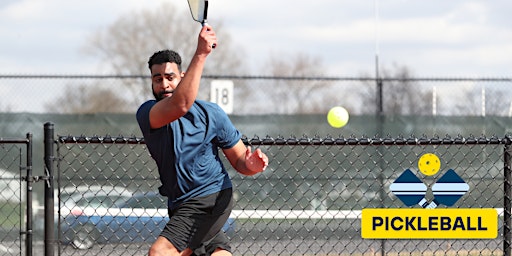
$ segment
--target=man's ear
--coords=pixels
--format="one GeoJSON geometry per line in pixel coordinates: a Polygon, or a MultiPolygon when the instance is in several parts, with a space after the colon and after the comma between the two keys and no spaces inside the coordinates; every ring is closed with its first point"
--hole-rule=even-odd
{"type": "Polygon", "coordinates": [[[185,74],[185,72],[181,72],[181,77],[183,78],[185,74]]]}

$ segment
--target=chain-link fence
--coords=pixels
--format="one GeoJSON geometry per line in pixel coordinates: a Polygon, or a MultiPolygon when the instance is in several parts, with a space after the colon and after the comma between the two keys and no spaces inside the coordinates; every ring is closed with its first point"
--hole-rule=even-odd
{"type": "MultiPolygon", "coordinates": [[[[374,77],[337,77],[305,76],[293,77],[205,75],[197,97],[204,100],[229,101],[235,115],[292,114],[326,113],[332,106],[341,105],[348,109],[352,115],[361,115],[374,114],[381,109],[378,102],[382,102],[382,111],[388,115],[459,116],[512,116],[512,78],[506,77],[474,78],[470,77],[452,78],[420,78],[407,76],[372,78],[374,77]],[[233,84],[232,90],[226,86],[214,87],[213,81],[227,81],[233,84]]],[[[142,75],[127,76],[107,75],[0,75],[3,90],[0,96],[0,112],[59,113],[134,113],[140,104],[152,96],[149,77],[142,75]]]]}
{"type": "MultiPolygon", "coordinates": [[[[506,176],[504,158],[510,143],[508,138],[490,137],[420,138],[244,138],[244,142],[265,151],[271,160],[265,173],[252,177],[246,177],[230,171],[235,188],[236,205],[226,230],[233,243],[235,255],[464,255],[501,255],[510,250],[510,234],[509,221],[503,222],[505,202],[510,200],[506,176]],[[500,214],[499,235],[495,239],[449,240],[436,239],[432,240],[405,239],[399,240],[370,240],[361,238],[361,210],[365,208],[402,208],[406,207],[388,188],[405,169],[414,170],[429,187],[448,169],[455,170],[471,189],[453,207],[458,208],[496,208],[500,214]],[[441,160],[442,166],[438,175],[426,176],[418,172],[418,159],[424,153],[435,153],[441,160]]],[[[139,255],[145,253],[165,222],[165,204],[144,205],[144,195],[149,195],[158,188],[157,171],[141,138],[111,137],[62,136],[57,139],[58,153],[58,182],[61,193],[71,186],[78,194],[74,205],[85,199],[86,203],[81,208],[67,209],[61,197],[60,250],[63,255],[139,255]],[[117,209],[116,204],[122,204],[130,199],[122,195],[127,191],[132,194],[131,198],[141,197],[137,207],[117,209]],[[106,194],[115,200],[96,202],[83,196],[90,192],[95,195],[106,194]],[[77,187],[85,187],[85,192],[79,192],[77,187]],[[76,247],[89,250],[76,252],[76,247]],[[125,188],[118,192],[115,188],[125,188]],[[146,217],[154,221],[148,223],[146,217]]]]}
{"type": "MultiPolygon", "coordinates": [[[[262,148],[271,159],[269,167],[263,174],[247,177],[229,169],[235,188],[236,206],[223,229],[231,239],[235,255],[496,255],[511,255],[510,203],[512,199],[510,146],[512,142],[508,136],[500,137],[373,137],[263,137],[243,138],[246,144],[262,148]],[[498,236],[491,239],[362,239],[361,234],[361,210],[371,208],[408,208],[389,187],[409,168],[430,190],[424,196],[429,201],[436,199],[431,189],[451,168],[469,188],[452,207],[439,206],[439,209],[490,208],[499,212],[498,236]],[[442,161],[438,174],[427,176],[418,171],[418,160],[426,153],[433,153],[442,161]]],[[[34,249],[39,256],[43,254],[43,244],[32,245],[32,216],[34,220],[34,232],[44,230],[44,255],[141,255],[145,254],[167,220],[166,201],[156,193],[159,183],[155,164],[149,155],[142,138],[135,137],[63,136],[54,137],[51,125],[45,125],[45,176],[31,176],[31,139],[1,139],[2,156],[0,165],[16,175],[1,174],[2,182],[8,179],[17,185],[2,189],[2,226],[1,255],[31,255],[34,249]],[[33,181],[44,180],[45,208],[31,215],[30,190],[33,181]]]]}
{"type": "MultiPolygon", "coordinates": [[[[265,173],[252,177],[244,177],[230,170],[235,188],[236,208],[224,228],[233,243],[235,255],[446,255],[510,255],[510,186],[509,140],[510,122],[507,117],[512,116],[511,93],[512,78],[393,78],[222,76],[204,76],[198,98],[208,100],[225,96],[224,91],[215,96],[213,81],[229,81],[234,83],[231,99],[234,108],[231,116],[246,135],[245,142],[265,150],[271,159],[271,165],[265,173]],[[361,210],[365,208],[403,208],[407,206],[388,188],[406,169],[410,169],[429,187],[428,200],[433,200],[432,186],[451,168],[470,186],[453,208],[495,208],[501,214],[497,239],[370,240],[361,238],[361,210]],[[350,111],[351,121],[343,130],[337,130],[325,124],[325,113],[334,105],[342,105],[350,111]],[[417,171],[417,163],[420,156],[428,152],[436,154],[443,163],[438,175],[426,176],[417,171]],[[439,137],[435,134],[467,134],[467,137],[439,137]],[[246,136],[266,134],[270,137],[246,136]],[[327,135],[339,133],[339,138],[327,135]],[[433,136],[413,136],[427,133],[433,136]],[[476,138],[470,134],[484,134],[476,138]],[[391,132],[393,136],[381,137],[391,132]]],[[[140,137],[121,135],[117,137],[60,136],[48,139],[56,148],[45,146],[44,158],[42,150],[36,150],[35,162],[45,160],[45,169],[38,172],[44,176],[31,176],[31,149],[23,150],[27,139],[0,139],[0,160],[2,192],[0,196],[0,255],[26,254],[51,255],[55,252],[64,255],[144,255],[167,218],[164,199],[154,193],[159,184],[156,168],[140,137]],[[39,181],[36,186],[44,186],[44,194],[31,199],[32,182],[39,181]],[[32,246],[32,233],[45,239],[32,246]],[[38,199],[46,206],[32,208],[38,199]],[[54,172],[50,163],[56,164],[54,172]]],[[[0,102],[2,133],[10,136],[28,128],[36,127],[34,141],[42,144],[41,120],[53,120],[59,123],[71,123],[60,134],[140,134],[132,115],[140,103],[151,97],[149,79],[143,76],[10,76],[0,75],[4,90],[0,102]],[[105,116],[86,115],[99,112],[131,113],[105,116]],[[70,115],[47,115],[48,111],[70,115]],[[100,127],[88,124],[97,122],[101,118],[100,127]],[[115,107],[101,104],[115,102],[115,107]],[[8,91],[16,87],[16,95],[8,91]]]]}

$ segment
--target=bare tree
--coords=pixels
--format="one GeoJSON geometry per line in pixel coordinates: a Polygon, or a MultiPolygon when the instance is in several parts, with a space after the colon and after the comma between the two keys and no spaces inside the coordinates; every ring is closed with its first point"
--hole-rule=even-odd
{"type": "MultiPolygon", "coordinates": [[[[198,32],[201,28],[197,22],[193,22],[188,10],[178,11],[170,1],[159,7],[132,13],[121,17],[106,29],[100,30],[93,34],[83,49],[88,54],[99,57],[109,71],[119,75],[141,76],[141,78],[128,81],[124,84],[132,95],[128,97],[134,101],[130,104],[137,105],[152,96],[147,84],[151,81],[145,76],[149,75],[147,64],[148,59],[154,52],[164,49],[174,49],[182,55],[184,69],[188,68],[188,63],[196,49],[198,32]]],[[[230,35],[223,28],[222,21],[209,20],[214,26],[219,42],[218,46],[210,56],[205,68],[204,74],[240,74],[244,71],[243,54],[240,48],[233,45],[230,35]]]]}
{"type": "Polygon", "coordinates": [[[278,57],[270,56],[267,62],[266,69],[271,70],[269,75],[279,78],[275,80],[266,81],[265,87],[269,89],[266,92],[266,98],[273,102],[273,110],[277,113],[293,114],[300,113],[324,113],[338,101],[339,95],[333,94],[332,91],[333,87],[332,82],[314,79],[322,76],[324,68],[320,58],[310,56],[304,53],[300,53],[289,57],[282,53],[278,57]],[[292,77],[297,79],[290,80],[292,77]]]}
{"type": "Polygon", "coordinates": [[[454,115],[467,115],[474,116],[487,115],[504,116],[508,115],[510,108],[510,95],[507,91],[494,88],[489,88],[474,86],[472,86],[465,89],[462,93],[462,100],[457,101],[454,107],[454,115]]]}
{"type": "Polygon", "coordinates": [[[61,96],[49,103],[46,103],[44,107],[47,112],[56,113],[73,113],[78,114],[101,113],[112,113],[127,112],[127,104],[125,100],[121,98],[110,89],[101,88],[98,86],[82,85],[84,84],[76,86],[67,86],[65,90],[61,96]]]}
{"type": "MultiPolygon", "coordinates": [[[[141,10],[121,17],[108,27],[97,31],[92,35],[83,47],[85,53],[98,57],[102,62],[101,69],[106,70],[120,76],[135,76],[135,79],[123,79],[123,85],[116,88],[107,89],[99,84],[87,85],[70,85],[56,103],[50,102],[45,107],[49,112],[66,113],[119,112],[126,112],[130,110],[130,106],[137,106],[146,99],[153,97],[150,89],[147,62],[149,57],[156,51],[164,49],[174,49],[182,55],[184,69],[188,68],[188,63],[194,52],[197,44],[197,37],[201,26],[197,23],[192,21],[188,9],[178,13],[171,2],[166,2],[159,8],[154,8],[150,10],[141,10]],[[120,92],[124,93],[124,98],[119,97],[120,92]],[[162,25],[162,17],[167,18],[162,25]]],[[[221,20],[215,27],[220,44],[210,56],[205,69],[205,74],[240,74],[244,71],[243,53],[240,49],[233,46],[230,35],[224,31],[221,20]]],[[[200,90],[202,97],[207,94],[206,90],[200,90]]]]}
{"type": "MultiPolygon", "coordinates": [[[[395,66],[393,71],[384,69],[381,77],[383,80],[382,91],[383,89],[383,110],[385,114],[410,115],[427,115],[431,113],[432,92],[427,90],[423,89],[420,83],[412,79],[413,76],[408,68],[404,66],[403,67],[395,66]]],[[[375,82],[366,82],[365,88],[367,89],[360,93],[360,97],[364,104],[365,108],[360,113],[367,114],[372,114],[377,112],[377,90],[375,82]]]]}

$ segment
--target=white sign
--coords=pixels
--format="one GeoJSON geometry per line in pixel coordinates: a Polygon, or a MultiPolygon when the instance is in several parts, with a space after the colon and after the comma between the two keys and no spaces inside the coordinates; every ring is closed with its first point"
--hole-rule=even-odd
{"type": "Polygon", "coordinates": [[[233,94],[234,86],[233,81],[229,80],[214,80],[211,82],[210,101],[216,103],[228,114],[232,114],[233,110],[233,102],[234,98],[233,94]]]}

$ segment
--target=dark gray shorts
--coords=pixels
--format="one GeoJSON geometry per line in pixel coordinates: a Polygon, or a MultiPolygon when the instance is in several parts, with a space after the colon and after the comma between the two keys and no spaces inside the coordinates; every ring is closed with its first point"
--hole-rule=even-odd
{"type": "Polygon", "coordinates": [[[221,248],[231,252],[229,241],[224,233],[221,229],[227,220],[230,214],[234,204],[232,197],[232,189],[231,188],[203,197],[193,198],[183,203],[176,208],[169,212],[170,219],[163,230],[160,236],[167,238],[180,252],[190,247],[194,252],[194,255],[209,255],[217,248],[221,248]]]}

